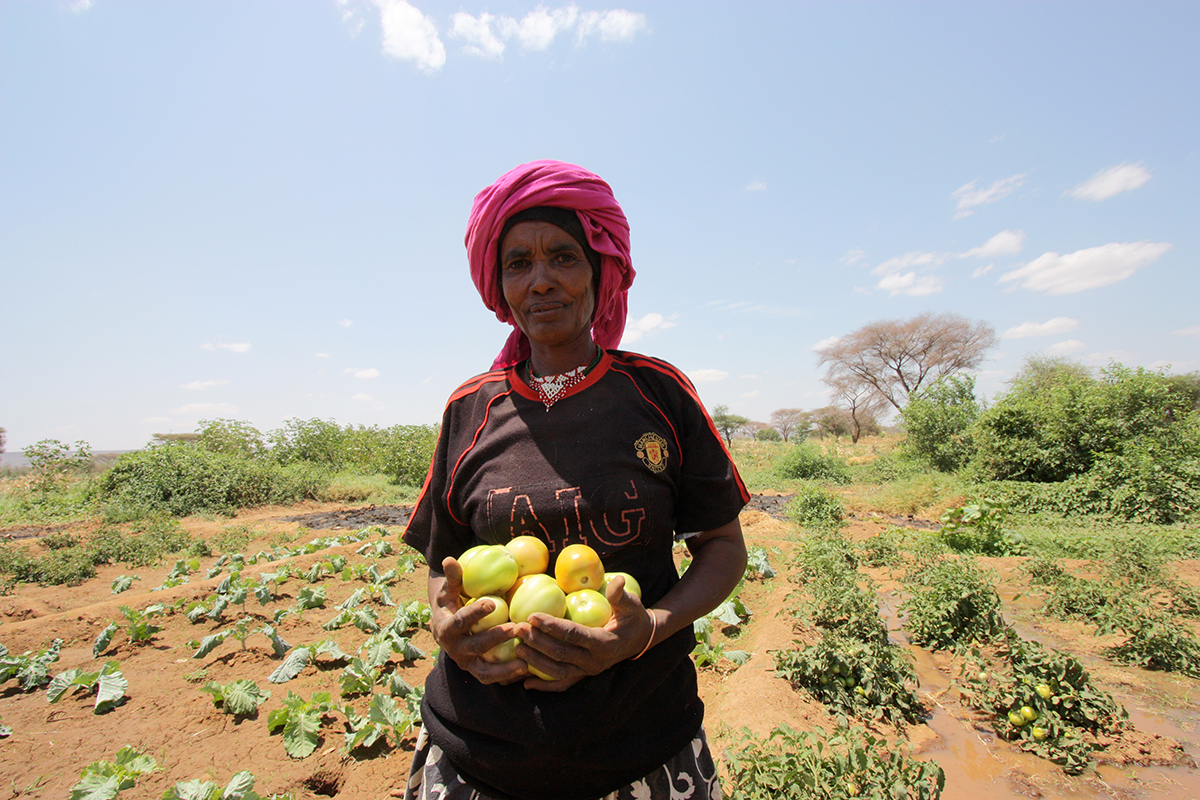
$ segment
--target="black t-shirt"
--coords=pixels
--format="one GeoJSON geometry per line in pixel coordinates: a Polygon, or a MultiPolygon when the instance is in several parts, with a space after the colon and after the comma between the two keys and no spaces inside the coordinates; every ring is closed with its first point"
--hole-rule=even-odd
{"type": "MultiPolygon", "coordinates": [[[[434,461],[404,537],[438,570],[442,560],[479,543],[503,544],[518,535],[534,535],[547,543],[552,559],[569,543],[586,543],[598,551],[607,571],[627,571],[639,581],[647,608],[663,597],[678,580],[672,557],[673,536],[715,529],[733,520],[749,498],[724,445],[687,378],[666,362],[630,353],[609,350],[586,378],[548,409],[520,376],[521,368],[490,372],[464,383],[447,403],[434,461]]],[[[689,654],[695,645],[691,629],[684,629],[635,660],[627,660],[560,693],[531,692],[520,685],[486,686],[442,656],[428,679],[423,712],[425,726],[468,782],[489,796],[522,800],[590,800],[647,775],[677,753],[695,736],[704,715],[689,654]]]]}

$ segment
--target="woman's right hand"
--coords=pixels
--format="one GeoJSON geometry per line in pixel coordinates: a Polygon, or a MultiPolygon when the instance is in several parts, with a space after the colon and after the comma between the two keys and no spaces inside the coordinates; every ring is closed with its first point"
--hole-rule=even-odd
{"type": "Polygon", "coordinates": [[[508,684],[522,680],[530,675],[525,662],[521,659],[495,664],[484,661],[481,655],[515,636],[515,623],[505,623],[475,634],[470,629],[494,609],[494,604],[484,599],[463,607],[461,600],[462,568],[456,559],[448,557],[442,561],[442,573],[438,574],[431,568],[429,578],[429,593],[431,609],[430,628],[435,641],[448,657],[485,684],[508,684]]]}

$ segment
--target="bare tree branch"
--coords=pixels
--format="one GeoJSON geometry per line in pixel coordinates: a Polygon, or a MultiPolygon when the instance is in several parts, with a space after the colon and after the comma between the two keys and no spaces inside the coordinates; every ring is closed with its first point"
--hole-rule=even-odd
{"type": "Polygon", "coordinates": [[[985,322],[974,322],[953,313],[936,314],[929,312],[907,320],[887,320],[870,323],[818,350],[820,365],[828,367],[824,380],[831,388],[847,383],[867,387],[899,411],[912,393],[946,375],[977,368],[997,340],[994,329],[985,322]]]}

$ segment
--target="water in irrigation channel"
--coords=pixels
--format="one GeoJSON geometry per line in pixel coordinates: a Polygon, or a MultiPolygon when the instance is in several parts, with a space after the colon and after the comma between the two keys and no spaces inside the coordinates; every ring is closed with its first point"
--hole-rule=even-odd
{"type": "MultiPolygon", "coordinates": [[[[934,712],[926,723],[937,735],[937,741],[923,750],[917,757],[935,760],[947,775],[942,800],[1027,800],[1032,797],[1050,800],[1197,800],[1200,796],[1200,769],[1187,766],[1133,766],[1096,765],[1077,777],[1066,775],[1058,765],[1022,750],[996,735],[987,722],[959,718],[948,709],[948,703],[957,706],[949,676],[939,670],[930,652],[907,643],[894,602],[885,602],[882,608],[894,642],[909,649],[920,684],[918,694],[931,703],[934,712]]],[[[1163,673],[1143,673],[1147,689],[1135,693],[1128,687],[1103,687],[1128,709],[1130,722],[1139,730],[1177,739],[1191,758],[1200,762],[1200,715],[1186,685],[1163,673]]],[[[1042,631],[1024,630],[1019,624],[1016,631],[1023,637],[1060,650],[1069,650],[1042,631]]],[[[1077,656],[1089,670],[1088,658],[1077,656]]]]}

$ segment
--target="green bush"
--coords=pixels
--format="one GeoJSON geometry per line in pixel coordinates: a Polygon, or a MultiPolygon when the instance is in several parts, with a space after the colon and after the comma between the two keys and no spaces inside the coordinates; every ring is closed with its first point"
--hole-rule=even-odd
{"type": "Polygon", "coordinates": [[[143,451],[123,455],[114,466],[97,480],[94,489],[96,495],[105,505],[115,503],[118,507],[146,509],[182,516],[203,512],[229,513],[238,508],[275,503],[289,503],[315,495],[314,489],[320,485],[320,474],[309,466],[288,469],[272,463],[219,453],[186,444],[170,443],[143,451]]]}
{"type": "Polygon", "coordinates": [[[842,459],[826,453],[815,443],[806,441],[788,447],[777,463],[777,469],[780,476],[786,479],[822,481],[839,484],[850,483],[850,470],[842,459]]]}
{"type": "Polygon", "coordinates": [[[952,472],[966,465],[975,452],[970,429],[980,412],[980,406],[975,396],[975,380],[973,376],[949,375],[941,379],[909,401],[902,413],[904,424],[908,434],[905,447],[912,454],[927,461],[938,471],[952,472]]]}
{"type": "Polygon", "coordinates": [[[817,483],[809,481],[800,485],[787,508],[787,512],[791,520],[802,527],[821,529],[835,528],[840,526],[845,516],[845,511],[841,500],[817,483]]]}
{"type": "Polygon", "coordinates": [[[1005,488],[1014,510],[1102,514],[1128,520],[1168,523],[1190,519],[1200,500],[1200,424],[1191,395],[1162,374],[1115,364],[1103,372],[1100,381],[1062,366],[1017,381],[1012,391],[980,416],[972,430],[978,450],[970,469],[981,480],[1020,481],[1047,484],[1054,488],[1024,489],[1005,488]]]}
{"type": "Polygon", "coordinates": [[[216,420],[202,420],[198,432],[200,436],[199,441],[200,446],[213,452],[250,458],[260,457],[266,451],[266,444],[263,435],[248,422],[223,419],[216,420]]]}
{"type": "Polygon", "coordinates": [[[383,460],[379,471],[392,477],[397,483],[421,487],[429,469],[436,445],[437,435],[437,428],[429,425],[417,425],[403,426],[397,425],[383,431],[385,438],[385,446],[383,460]]]}

